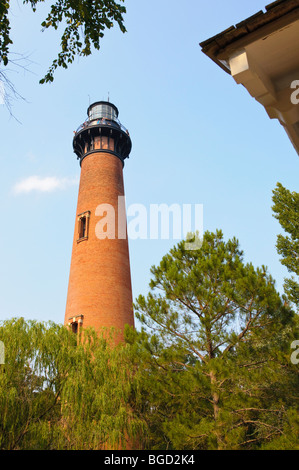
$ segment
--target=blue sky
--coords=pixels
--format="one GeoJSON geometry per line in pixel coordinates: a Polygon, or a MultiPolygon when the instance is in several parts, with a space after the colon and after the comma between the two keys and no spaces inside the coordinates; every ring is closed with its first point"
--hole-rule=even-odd
{"type": "MultiPolygon", "coordinates": [[[[266,265],[274,278],[280,291],[287,272],[281,265],[275,247],[276,237],[281,230],[271,211],[272,192],[278,180],[289,189],[298,191],[298,157],[280,124],[269,119],[264,110],[246,91],[202,53],[199,43],[264,8],[265,2],[258,0],[245,1],[235,0],[185,1],[169,0],[145,2],[127,0],[125,21],[128,32],[123,35],[116,27],[106,33],[100,51],[87,58],[78,59],[69,69],[57,71],[53,85],[38,85],[59,48],[59,32],[41,32],[40,24],[46,15],[50,2],[40,5],[36,14],[20,2],[13,2],[11,17],[13,44],[12,51],[29,55],[32,62],[29,72],[12,72],[10,76],[19,93],[27,99],[15,101],[13,111],[20,123],[11,117],[4,106],[0,105],[1,143],[0,157],[1,169],[0,199],[2,211],[0,241],[0,280],[1,286],[0,319],[22,316],[28,319],[63,322],[67,291],[80,168],[72,149],[73,131],[86,119],[86,110],[90,102],[109,98],[118,107],[120,121],[129,129],[133,144],[132,153],[124,168],[125,185],[127,204],[203,204],[204,210],[204,230],[222,229],[226,239],[236,235],[248,261],[252,261],[255,266],[266,265]],[[49,191],[25,191],[21,184],[29,178],[47,179],[49,191]]],[[[134,299],[140,293],[147,294],[151,265],[156,264],[176,241],[172,240],[130,240],[131,269],[134,299]]]]}

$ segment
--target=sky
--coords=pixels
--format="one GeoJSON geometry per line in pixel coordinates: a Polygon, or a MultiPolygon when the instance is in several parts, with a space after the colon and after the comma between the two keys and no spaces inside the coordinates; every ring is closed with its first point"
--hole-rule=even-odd
{"type": "MultiPolygon", "coordinates": [[[[36,14],[20,0],[12,2],[10,15],[13,43],[10,51],[30,57],[29,70],[15,69],[9,75],[19,93],[25,98],[14,101],[11,116],[4,105],[0,105],[1,148],[0,153],[0,201],[2,210],[0,240],[0,320],[16,317],[63,323],[67,292],[80,172],[80,167],[72,148],[73,131],[86,119],[86,110],[90,103],[109,98],[119,108],[119,120],[129,129],[133,145],[130,157],[125,163],[124,176],[127,207],[139,203],[148,208],[153,204],[203,205],[203,230],[221,229],[226,240],[234,236],[238,239],[246,261],[258,266],[265,265],[276,281],[277,289],[282,293],[283,280],[288,274],[280,262],[275,246],[277,234],[283,231],[271,211],[273,189],[278,181],[292,191],[298,191],[298,157],[284,130],[277,121],[270,120],[262,106],[249,96],[246,90],[202,53],[199,43],[264,9],[266,2],[259,0],[212,0],[208,2],[200,0],[153,0],[149,2],[126,1],[127,12],[124,18],[128,33],[122,34],[117,26],[106,32],[99,51],[87,58],[79,58],[66,70],[57,70],[53,84],[39,84],[59,49],[60,30],[42,32],[40,26],[52,2],[47,1],[39,5],[36,14]]],[[[162,257],[178,240],[129,239],[133,293],[134,300],[139,294],[148,294],[151,266],[159,264],[162,257]]]]}

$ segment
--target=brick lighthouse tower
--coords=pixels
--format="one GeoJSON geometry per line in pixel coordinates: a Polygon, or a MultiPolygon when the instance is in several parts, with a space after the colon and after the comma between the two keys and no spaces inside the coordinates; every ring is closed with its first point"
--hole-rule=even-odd
{"type": "Polygon", "coordinates": [[[65,318],[65,325],[69,325],[75,333],[79,333],[81,328],[93,327],[98,331],[103,327],[114,327],[122,333],[125,324],[134,325],[132,302],[132,295],[128,240],[126,234],[126,221],[124,205],[124,191],[123,174],[124,160],[129,156],[132,145],[128,131],[124,128],[118,119],[118,108],[109,102],[101,101],[90,105],[87,111],[88,117],[75,133],[72,148],[80,161],[81,171],[72,254],[65,318]]]}

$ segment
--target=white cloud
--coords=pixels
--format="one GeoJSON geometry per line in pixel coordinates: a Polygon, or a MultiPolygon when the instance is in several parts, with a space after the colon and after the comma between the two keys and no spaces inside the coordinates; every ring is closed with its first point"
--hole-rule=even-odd
{"type": "Polygon", "coordinates": [[[78,184],[79,180],[78,178],[67,178],[49,177],[31,176],[24,179],[14,185],[13,190],[14,194],[20,194],[29,193],[33,191],[42,192],[52,192],[56,190],[66,189],[67,187],[72,186],[78,184]]]}

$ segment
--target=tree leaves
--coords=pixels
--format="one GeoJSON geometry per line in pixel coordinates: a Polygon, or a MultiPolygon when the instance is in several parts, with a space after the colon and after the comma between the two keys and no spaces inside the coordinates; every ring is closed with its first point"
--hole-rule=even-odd
{"type": "Polygon", "coordinates": [[[158,266],[153,266],[151,270],[153,277],[150,284],[151,290],[147,297],[139,296],[135,304],[136,315],[143,327],[140,339],[140,356],[146,365],[144,377],[149,402],[148,418],[151,440],[161,447],[165,441],[170,448],[183,449],[237,449],[256,448],[274,439],[280,439],[284,433],[284,426],[289,426],[287,408],[295,407],[295,401],[283,398],[283,393],[288,394],[288,387],[296,388],[295,372],[287,355],[295,330],[295,320],[292,311],[286,307],[275,288],[275,283],[264,266],[256,268],[250,263],[245,264],[239,242],[234,238],[225,242],[221,230],[215,233],[205,232],[200,250],[186,251],[184,242],[179,243],[165,255],[158,266]],[[280,403],[276,400],[279,394],[280,403]]]}
{"type": "MultiPolygon", "coordinates": [[[[273,200],[274,204],[272,208],[274,213],[274,216],[288,235],[278,235],[276,245],[278,254],[282,255],[281,263],[287,267],[288,271],[293,273],[299,276],[299,193],[292,192],[283,187],[282,183],[278,183],[273,193],[273,200]]],[[[290,301],[294,303],[299,310],[299,282],[293,277],[290,279],[285,279],[285,290],[289,297],[290,301]]]]}
{"type": "MultiPolygon", "coordinates": [[[[42,83],[53,82],[55,70],[59,67],[67,68],[74,60],[76,56],[89,56],[92,52],[92,47],[99,51],[100,47],[100,39],[103,38],[105,29],[110,29],[117,23],[122,33],[126,32],[123,16],[126,12],[126,8],[121,4],[125,0],[119,0],[119,2],[112,0],[57,0],[51,7],[46,19],[42,22],[42,32],[51,27],[56,30],[62,23],[65,28],[61,37],[61,50],[56,59],[54,59],[47,73],[39,82],[42,83]]],[[[10,38],[10,25],[8,16],[9,8],[9,1],[3,1],[0,6],[0,64],[7,65],[9,61],[9,47],[12,42],[10,38]]],[[[30,4],[33,12],[36,12],[37,4],[45,0],[23,0],[23,4],[30,4]]]]}
{"type": "Polygon", "coordinates": [[[123,345],[112,348],[108,330],[104,336],[98,335],[92,330],[85,331],[84,342],[77,345],[77,337],[65,327],[50,322],[47,324],[29,321],[19,318],[0,323],[0,338],[5,346],[5,365],[0,368],[0,449],[102,449],[108,446],[117,448],[130,437],[132,441],[142,434],[144,422],[135,412],[134,408],[139,399],[138,381],[139,377],[134,368],[135,359],[130,348],[123,345]]]}
{"type": "Polygon", "coordinates": [[[209,359],[223,355],[223,352],[235,347],[236,342],[245,340],[252,328],[256,328],[261,318],[280,308],[281,301],[274,287],[272,278],[267,273],[264,267],[255,270],[251,263],[244,265],[242,252],[236,239],[224,242],[222,234],[219,230],[216,234],[206,232],[204,236],[201,249],[190,253],[184,250],[184,242],[172,249],[168,255],[164,256],[158,267],[152,267],[151,271],[154,276],[150,284],[152,290],[147,299],[139,297],[136,306],[136,314],[147,326],[151,327],[155,324],[161,334],[166,338],[170,334],[187,343],[192,342],[196,350],[206,352],[202,357],[209,359]],[[238,334],[234,336],[236,329],[236,321],[239,326],[238,334]],[[163,291],[163,298],[157,292],[163,291]],[[213,343],[210,342],[213,335],[213,343]]]}
{"type": "Polygon", "coordinates": [[[10,25],[8,17],[9,7],[9,0],[1,1],[0,8],[0,64],[2,61],[5,67],[8,63],[8,59],[9,47],[12,43],[12,41],[10,38],[10,25]]]}

